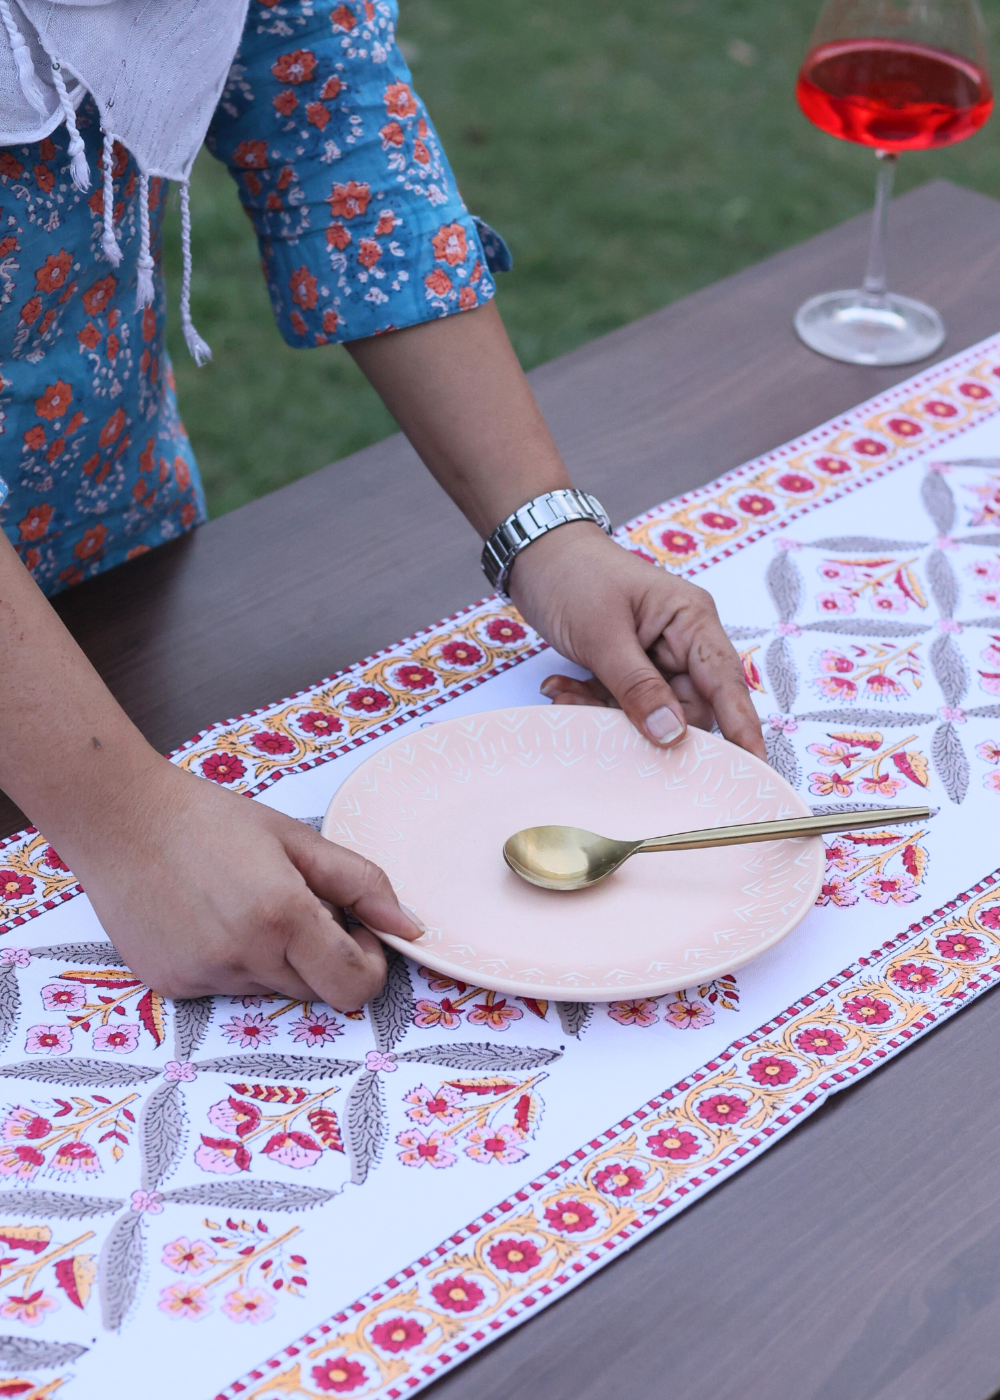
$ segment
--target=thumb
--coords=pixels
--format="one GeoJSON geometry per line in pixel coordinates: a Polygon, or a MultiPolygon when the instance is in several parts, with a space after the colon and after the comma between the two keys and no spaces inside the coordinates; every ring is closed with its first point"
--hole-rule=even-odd
{"type": "Polygon", "coordinates": [[[357,920],[376,933],[390,934],[411,941],[420,937],[424,931],[402,908],[387,876],[381,868],[358,854],[338,845],[303,827],[300,833],[296,831],[288,847],[291,858],[313,892],[322,899],[335,906],[352,910],[357,920]]]}
{"type": "Polygon", "coordinates": [[[667,747],[677,743],[685,735],[687,722],[682,705],[670,686],[641,647],[631,628],[616,628],[591,664],[596,675],[612,693],[618,703],[636,728],[657,745],[667,747]]]}

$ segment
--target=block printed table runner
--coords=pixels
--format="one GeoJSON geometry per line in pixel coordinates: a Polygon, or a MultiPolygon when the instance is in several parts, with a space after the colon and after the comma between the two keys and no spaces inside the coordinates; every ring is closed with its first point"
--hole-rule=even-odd
{"type": "MultiPolygon", "coordinates": [[[[819,810],[928,800],[936,814],[922,826],[880,828],[828,841],[828,873],[818,905],[784,943],[734,974],[661,998],[592,1005],[498,996],[396,958],[384,993],[349,1016],[279,997],[166,1002],[129,975],[57,852],[31,829],[0,845],[0,1396],[99,1400],[130,1374],[148,1400],[201,1396],[206,1400],[400,1400],[566,1292],[767,1148],[822,1103],[993,985],[1000,972],[1000,885],[995,871],[1000,782],[1000,337],[985,342],[709,486],[655,509],[619,532],[620,542],[712,590],[765,722],[771,764],[819,810]]],[[[303,819],[316,819],[345,775],[377,745],[445,717],[464,716],[474,736],[477,712],[540,702],[538,684],[559,660],[494,597],[284,702],[204,732],[173,757],[190,771],[303,819]]]]}

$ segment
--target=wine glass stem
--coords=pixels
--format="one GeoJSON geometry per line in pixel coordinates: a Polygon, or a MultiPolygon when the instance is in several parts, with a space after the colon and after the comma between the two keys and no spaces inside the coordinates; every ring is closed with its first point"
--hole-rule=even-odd
{"type": "Polygon", "coordinates": [[[878,171],[869,250],[863,288],[866,294],[875,301],[884,301],[886,296],[886,231],[888,207],[892,192],[896,162],[898,158],[896,153],[877,150],[878,171]]]}

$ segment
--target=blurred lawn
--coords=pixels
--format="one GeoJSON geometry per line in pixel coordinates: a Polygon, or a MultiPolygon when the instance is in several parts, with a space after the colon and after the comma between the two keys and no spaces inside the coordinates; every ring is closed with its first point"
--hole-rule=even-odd
{"type": "MultiPolygon", "coordinates": [[[[825,136],[806,123],[794,101],[792,86],[821,0],[503,0],[402,0],[400,35],[418,89],[430,108],[470,208],[498,228],[513,248],[516,270],[500,280],[499,305],[524,366],[529,368],[870,206],[874,174],[871,153],[825,136]]],[[[342,348],[291,350],[274,327],[251,229],[225,170],[203,151],[194,177],[194,315],[216,358],[198,371],[183,346],[172,301],[169,337],[183,414],[202,468],[212,513],[219,514],[385,436],[395,425],[342,348]]],[[[904,157],[898,174],[900,191],[940,174],[1000,197],[1000,141],[995,123],[956,149],[904,157]]],[[[173,298],[179,283],[176,216],[167,240],[173,298]]],[[[1000,0],[984,0],[993,38],[1000,32],[1000,0]]]]}

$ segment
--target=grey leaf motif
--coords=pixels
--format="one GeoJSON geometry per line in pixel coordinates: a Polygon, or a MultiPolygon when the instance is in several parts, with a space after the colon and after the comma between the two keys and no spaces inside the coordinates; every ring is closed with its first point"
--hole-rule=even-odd
{"type": "Polygon", "coordinates": [[[983,458],[977,458],[949,460],[946,465],[950,467],[962,467],[983,468],[993,470],[1000,468],[1000,458],[989,457],[983,458]]]}
{"type": "Polygon", "coordinates": [[[786,639],[782,637],[772,642],[765,655],[765,670],[779,709],[784,713],[790,712],[795,700],[798,686],[797,673],[786,639]]]}
{"type": "Polygon", "coordinates": [[[146,1103],[142,1118],[142,1188],[148,1191],[156,1190],[169,1173],[182,1148],[187,1119],[178,1082],[167,1081],[157,1088],[146,1103]]]}
{"type": "Polygon", "coordinates": [[[897,540],[865,536],[845,536],[841,537],[829,537],[810,542],[809,547],[838,552],[859,552],[866,553],[903,550],[910,551],[926,547],[926,541],[915,541],[897,540]]]}
{"type": "Polygon", "coordinates": [[[785,733],[770,731],[765,738],[767,761],[773,769],[793,787],[797,787],[800,779],[800,767],[793,747],[785,733]]]}
{"type": "Polygon", "coordinates": [[[0,1337],[0,1370],[15,1371],[50,1370],[70,1365],[90,1349],[85,1346],[74,1343],[49,1342],[31,1338],[6,1335],[0,1337]]]}
{"type": "Polygon", "coordinates": [[[1000,616],[986,616],[984,617],[961,620],[959,625],[963,628],[968,628],[977,627],[992,631],[1000,630],[1000,616]]]}
{"type": "Polygon", "coordinates": [[[804,624],[800,630],[804,631],[882,638],[894,638],[921,635],[931,630],[930,625],[898,622],[881,619],[830,619],[804,624]]]}
{"type": "Polygon", "coordinates": [[[593,1013],[593,1007],[591,1003],[573,1002],[556,1002],[557,1013],[564,1032],[571,1037],[579,1038],[589,1022],[593,1013]]]}
{"type": "Polygon", "coordinates": [[[142,1268],[143,1248],[142,1215],[129,1210],[116,1221],[104,1243],[99,1260],[98,1273],[104,1325],[107,1330],[119,1330],[136,1297],[142,1268]]]}
{"type": "Polygon", "coordinates": [[[937,718],[935,714],[906,713],[876,710],[853,710],[844,708],[840,709],[806,713],[795,716],[800,722],[811,722],[823,724],[877,726],[882,728],[905,727],[933,722],[937,718]]]}
{"type": "Polygon", "coordinates": [[[728,637],[733,641],[754,639],[766,635],[770,629],[762,627],[736,626],[725,625],[724,629],[728,637]]]}
{"type": "Polygon", "coordinates": [[[15,966],[5,965],[0,970],[0,1049],[5,1047],[13,1035],[16,1028],[20,1005],[20,993],[15,966]]]}
{"type": "Polygon", "coordinates": [[[398,1061],[421,1063],[467,1071],[490,1072],[494,1071],[505,1072],[527,1070],[554,1063],[563,1056],[560,1050],[472,1042],[461,1044],[432,1046],[408,1051],[397,1056],[398,1061]]]}
{"type": "Polygon", "coordinates": [[[87,964],[97,964],[108,967],[126,967],[125,962],[113,944],[108,941],[87,941],[85,942],[59,944],[31,949],[31,957],[36,958],[45,958],[62,962],[77,962],[87,964]]]}
{"type": "Polygon", "coordinates": [[[371,1002],[369,1007],[377,1048],[384,1052],[391,1051],[407,1031],[411,1023],[414,1011],[414,1000],[408,964],[406,959],[394,952],[389,956],[386,982],[381,991],[371,1002]]]}
{"type": "Polygon", "coordinates": [[[299,1080],[310,1081],[341,1077],[360,1069],[360,1061],[338,1060],[287,1054],[250,1054],[225,1056],[196,1063],[197,1070],[227,1074],[252,1073],[266,1079],[280,1079],[290,1077],[299,1080]]]}
{"type": "Polygon", "coordinates": [[[784,550],[777,552],[766,572],[765,581],[781,621],[788,622],[793,618],[798,609],[801,597],[802,578],[789,550],[784,550]]]}
{"type": "Polygon", "coordinates": [[[924,478],[921,489],[921,499],[936,528],[937,534],[943,536],[949,536],[955,523],[955,505],[953,493],[942,473],[935,471],[929,471],[924,478]]]}
{"type": "Polygon", "coordinates": [[[79,1220],[112,1213],[121,1210],[125,1203],[120,1199],[78,1196],[49,1190],[24,1190],[20,1191],[0,1191],[0,1214],[15,1214],[29,1218],[79,1220]]]}
{"type": "Polygon", "coordinates": [[[161,1193],[163,1202],[175,1204],[189,1204],[236,1210],[269,1210],[283,1212],[297,1212],[325,1204],[337,1196],[340,1191],[311,1186],[287,1184],[279,1181],[255,1180],[251,1178],[200,1184],[174,1189],[161,1193]]]}
{"type": "Polygon", "coordinates": [[[208,1029],[214,1004],[214,998],[206,997],[176,1000],[172,1003],[174,1022],[175,1054],[178,1061],[186,1061],[200,1046],[208,1029]]]}
{"type": "Polygon", "coordinates": [[[323,814],[311,817],[300,817],[298,820],[315,831],[320,833],[324,819],[323,814]]]}
{"type": "Polygon", "coordinates": [[[936,549],[928,557],[926,564],[926,571],[934,599],[943,617],[951,618],[958,600],[959,590],[955,575],[950,563],[942,551],[936,549]]]}
{"type": "Polygon", "coordinates": [[[966,710],[966,714],[971,717],[996,719],[1000,718],[1000,705],[987,705],[966,710]]]}
{"type": "Polygon", "coordinates": [[[1000,534],[996,533],[983,533],[983,534],[955,537],[957,543],[964,544],[975,544],[990,548],[1000,548],[1000,534]]]}
{"type": "MultiPolygon", "coordinates": [[[[810,808],[814,816],[824,816],[845,811],[844,803],[815,805],[810,808]]],[[[881,810],[894,810],[885,803],[870,803],[852,802],[848,810],[862,812],[881,810]]],[[[941,809],[936,807],[929,807],[930,817],[937,816],[941,809]]],[[[894,821],[894,825],[901,824],[894,821]]]]}
{"type": "Polygon", "coordinates": [[[371,1169],[377,1162],[386,1137],[386,1116],[383,1092],[378,1073],[374,1071],[366,1071],[356,1081],[349,1095],[345,1111],[347,1148],[352,1172],[352,1182],[359,1185],[364,1183],[371,1169]]]}
{"type": "Polygon", "coordinates": [[[127,1063],[70,1058],[32,1061],[0,1065],[0,1076],[33,1080],[40,1083],[95,1087],[120,1087],[146,1082],[159,1077],[161,1070],[127,1063]]]}
{"type": "Polygon", "coordinates": [[[969,679],[966,664],[962,655],[949,633],[938,637],[931,648],[930,655],[931,666],[948,706],[957,707],[966,692],[969,679]]]}
{"type": "Polygon", "coordinates": [[[953,724],[949,722],[939,726],[934,735],[931,749],[934,765],[950,799],[957,804],[962,802],[967,792],[969,780],[969,764],[960,739],[953,724]]]}

